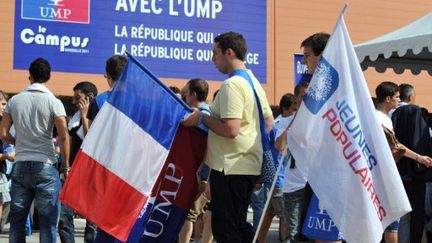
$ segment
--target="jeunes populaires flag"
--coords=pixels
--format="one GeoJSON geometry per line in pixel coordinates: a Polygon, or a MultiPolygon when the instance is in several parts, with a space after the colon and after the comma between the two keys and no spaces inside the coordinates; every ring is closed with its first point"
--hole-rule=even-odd
{"type": "MultiPolygon", "coordinates": [[[[320,207],[326,210],[347,241],[351,243],[362,242],[380,242],[385,227],[411,210],[410,206],[394,161],[381,126],[376,117],[376,113],[361,69],[344,22],[344,10],[341,14],[311,81],[296,118],[288,133],[288,147],[297,161],[296,165],[304,173],[318,198],[320,202],[320,207]]],[[[315,227],[330,228],[323,222],[305,222],[315,227]]]]}

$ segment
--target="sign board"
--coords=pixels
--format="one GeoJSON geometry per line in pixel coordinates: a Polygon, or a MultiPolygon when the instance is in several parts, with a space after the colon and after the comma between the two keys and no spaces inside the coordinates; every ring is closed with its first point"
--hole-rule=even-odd
{"type": "Polygon", "coordinates": [[[40,56],[51,62],[53,71],[79,73],[100,74],[104,73],[105,62],[112,54],[122,54],[126,49],[158,77],[182,79],[201,78],[209,80],[222,80],[226,77],[219,73],[212,62],[213,39],[222,32],[233,31],[243,34],[248,44],[248,52],[245,62],[261,82],[265,83],[267,79],[267,32],[267,18],[266,1],[255,0],[116,0],[15,0],[14,69],[27,69],[31,61],[40,56]]]}

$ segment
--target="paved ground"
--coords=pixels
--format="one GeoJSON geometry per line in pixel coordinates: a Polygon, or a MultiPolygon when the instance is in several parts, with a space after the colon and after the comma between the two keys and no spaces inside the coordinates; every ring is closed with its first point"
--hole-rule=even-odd
{"type": "MultiPolygon", "coordinates": [[[[84,241],[84,234],[85,220],[83,219],[76,219],[74,220],[75,224],[75,239],[76,243],[83,243],[84,241]]],[[[268,243],[274,243],[279,242],[278,237],[278,230],[279,222],[277,218],[275,218],[272,223],[269,234],[268,235],[266,241],[268,243]]],[[[0,234],[0,243],[7,243],[9,239],[8,233],[9,229],[9,225],[8,223],[5,227],[4,232],[0,234]]],[[[27,243],[39,243],[39,232],[37,231],[30,236],[26,237],[26,239],[27,243]]],[[[251,220],[253,214],[249,213],[248,214],[248,219],[251,220]]],[[[425,236],[421,243],[426,243],[425,236]]],[[[61,242],[59,238],[57,238],[57,242],[61,242]]]]}
{"type": "MultiPolygon", "coordinates": [[[[75,226],[75,237],[76,243],[83,243],[84,241],[84,237],[83,239],[84,233],[85,223],[85,219],[76,219],[74,220],[75,226]]],[[[34,231],[31,236],[27,236],[26,238],[26,242],[29,243],[39,243],[39,233],[38,231],[34,231]]],[[[8,223],[5,227],[4,232],[0,234],[0,243],[4,243],[8,242],[9,237],[8,235],[9,229],[9,225],[8,223]]],[[[61,242],[58,236],[57,238],[57,242],[61,242]]]]}
{"type": "MultiPolygon", "coordinates": [[[[75,224],[75,239],[76,243],[82,243],[84,242],[83,237],[84,233],[85,221],[84,219],[76,219],[74,220],[75,224]]],[[[270,232],[268,236],[267,242],[271,243],[274,242],[279,242],[278,239],[278,227],[279,223],[277,218],[276,220],[276,217],[271,226],[270,232]]],[[[5,232],[0,234],[0,243],[7,243],[9,238],[8,233],[9,229],[9,225],[8,223],[5,227],[5,232]]],[[[39,241],[39,232],[35,231],[31,236],[26,237],[26,239],[27,243],[38,243],[39,241]]],[[[61,242],[59,238],[57,238],[57,242],[61,242]]],[[[251,214],[249,213],[248,217],[251,218],[251,214]]]]}

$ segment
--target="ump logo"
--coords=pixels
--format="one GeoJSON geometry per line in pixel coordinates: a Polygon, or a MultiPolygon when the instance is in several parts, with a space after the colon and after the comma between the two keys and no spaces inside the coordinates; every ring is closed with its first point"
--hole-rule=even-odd
{"type": "Polygon", "coordinates": [[[88,24],[89,22],[90,0],[22,0],[21,17],[23,19],[27,19],[49,21],[64,22],[83,23],[88,24]]]}
{"type": "Polygon", "coordinates": [[[339,80],[338,73],[324,57],[322,57],[320,63],[319,63],[312,79],[312,80],[316,82],[311,82],[308,88],[308,90],[304,97],[304,102],[306,106],[313,114],[317,114],[321,108],[336,90],[338,88],[339,80]]]}

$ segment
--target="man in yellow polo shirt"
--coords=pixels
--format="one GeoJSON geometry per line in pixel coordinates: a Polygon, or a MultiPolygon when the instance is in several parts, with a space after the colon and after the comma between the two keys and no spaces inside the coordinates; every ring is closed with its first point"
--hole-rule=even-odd
{"type": "Polygon", "coordinates": [[[254,234],[252,226],[246,221],[247,215],[247,209],[250,202],[250,195],[260,174],[263,154],[260,127],[260,122],[257,104],[252,87],[245,78],[233,74],[234,71],[245,71],[251,79],[259,98],[261,104],[267,130],[272,129],[274,122],[271,110],[264,91],[260,84],[251,71],[246,69],[244,61],[247,50],[246,40],[241,34],[233,32],[227,32],[216,37],[214,41],[213,55],[212,60],[219,71],[230,76],[222,85],[211,108],[211,117],[196,110],[183,122],[185,126],[196,126],[201,120],[209,129],[207,150],[208,154],[208,164],[212,170],[210,177],[210,185],[212,205],[212,226],[213,234],[217,242],[224,243],[231,243],[252,242],[254,234]]]}

